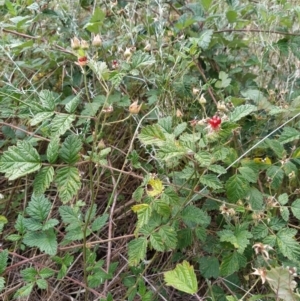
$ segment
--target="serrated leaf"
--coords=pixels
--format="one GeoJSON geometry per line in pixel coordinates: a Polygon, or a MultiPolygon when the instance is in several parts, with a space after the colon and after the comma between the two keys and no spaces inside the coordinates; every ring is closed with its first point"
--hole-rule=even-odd
{"type": "Polygon", "coordinates": [[[34,283],[31,283],[24,285],[22,288],[18,289],[16,293],[14,295],[15,300],[17,298],[28,297],[30,295],[35,284],[34,283]]]}
{"type": "Polygon", "coordinates": [[[144,260],[146,255],[147,245],[147,239],[144,237],[140,237],[133,240],[128,243],[128,253],[129,259],[128,257],[129,265],[133,266],[137,266],[141,260],[144,260]]]}
{"type": "Polygon", "coordinates": [[[64,162],[69,164],[73,164],[77,162],[79,158],[79,153],[82,147],[82,143],[78,136],[72,135],[71,135],[67,137],[63,143],[59,152],[59,156],[64,162]]]}
{"type": "Polygon", "coordinates": [[[35,177],[33,184],[34,192],[37,195],[43,194],[50,186],[50,185],[53,180],[54,174],[54,170],[52,166],[46,166],[42,168],[35,177]]]}
{"type": "Polygon", "coordinates": [[[41,90],[43,91],[39,92],[39,99],[42,105],[43,109],[45,109],[45,111],[54,111],[56,103],[55,102],[55,98],[54,93],[48,90],[41,90]]]}
{"type": "Polygon", "coordinates": [[[256,188],[255,187],[251,187],[249,191],[249,193],[246,199],[250,205],[253,211],[254,210],[262,210],[264,205],[264,197],[262,193],[256,188]]]}
{"type": "Polygon", "coordinates": [[[20,273],[23,279],[27,282],[34,282],[36,279],[37,274],[38,274],[36,269],[32,267],[28,267],[30,268],[26,268],[20,271],[20,273]]]}
{"type": "Polygon", "coordinates": [[[273,165],[267,169],[266,175],[271,178],[271,186],[273,189],[277,189],[279,188],[283,180],[284,176],[284,172],[281,167],[273,165]]]}
{"type": "Polygon", "coordinates": [[[230,201],[235,202],[243,198],[249,193],[250,187],[248,181],[244,179],[241,175],[232,175],[234,176],[230,177],[225,186],[226,188],[227,195],[230,201]]]}
{"type": "Polygon", "coordinates": [[[160,200],[156,200],[153,204],[153,209],[160,215],[165,217],[169,217],[171,214],[171,209],[169,205],[163,201],[160,200]]]}
{"type": "Polygon", "coordinates": [[[295,239],[294,237],[297,233],[297,229],[283,228],[277,233],[276,238],[276,242],[279,248],[283,255],[287,257],[288,259],[297,261],[299,257],[300,253],[300,248],[299,244],[295,239]]]}
{"type": "Polygon", "coordinates": [[[259,224],[255,226],[251,229],[251,232],[256,239],[265,238],[268,234],[269,230],[267,226],[268,225],[263,224],[259,224]]]}
{"type": "Polygon", "coordinates": [[[167,204],[171,204],[175,205],[178,204],[179,200],[179,196],[178,195],[173,189],[174,188],[168,187],[163,192],[160,197],[162,201],[166,202],[167,204]]]}
{"type": "Polygon", "coordinates": [[[8,251],[9,250],[5,249],[0,252],[0,274],[2,274],[5,270],[7,266],[8,256],[8,251]]]}
{"type": "Polygon", "coordinates": [[[160,234],[156,232],[157,233],[152,233],[150,236],[150,242],[154,250],[161,252],[163,252],[165,249],[164,243],[162,238],[160,234]]]}
{"type": "Polygon", "coordinates": [[[138,221],[137,229],[147,224],[148,223],[152,213],[152,208],[147,204],[140,204],[132,206],[132,210],[137,213],[138,221]]]}
{"type": "Polygon", "coordinates": [[[174,288],[189,294],[193,294],[197,293],[198,289],[198,284],[195,272],[193,266],[190,265],[187,261],[183,261],[182,264],[177,264],[174,270],[170,271],[164,273],[164,279],[166,283],[166,285],[174,287],[174,288]]]}
{"type": "Polygon", "coordinates": [[[159,229],[159,233],[163,240],[167,249],[175,249],[177,245],[177,237],[176,232],[173,227],[165,225],[159,229]]]}
{"type": "Polygon", "coordinates": [[[34,126],[42,122],[43,122],[48,119],[49,121],[54,114],[54,112],[40,112],[36,114],[35,114],[33,118],[31,118],[30,123],[31,126],[34,126]]]}
{"type": "Polygon", "coordinates": [[[0,292],[2,292],[5,286],[5,281],[4,277],[0,277],[0,292]]]}
{"type": "Polygon", "coordinates": [[[159,158],[160,158],[165,161],[169,161],[169,160],[174,158],[177,160],[178,160],[185,155],[187,151],[186,148],[176,141],[175,142],[171,141],[167,141],[164,145],[161,146],[159,151],[158,154],[159,158]]]}
{"type": "Polygon", "coordinates": [[[36,283],[39,289],[47,289],[48,285],[47,281],[44,279],[38,279],[37,278],[36,283]]]}
{"type": "Polygon", "coordinates": [[[202,31],[199,37],[198,39],[197,37],[197,42],[198,46],[202,48],[204,50],[208,49],[209,45],[211,41],[212,37],[214,31],[210,29],[202,31]]]}
{"type": "Polygon", "coordinates": [[[192,226],[192,223],[205,227],[209,225],[211,220],[210,216],[208,216],[208,214],[202,210],[198,208],[193,205],[188,205],[190,206],[185,207],[181,213],[180,216],[185,224],[188,226],[192,226]]]}
{"type": "Polygon", "coordinates": [[[158,146],[162,146],[166,140],[166,138],[162,131],[161,127],[159,125],[155,124],[156,125],[152,125],[144,127],[138,137],[141,142],[146,145],[150,145],[153,144],[158,146]]]}
{"type": "Polygon", "coordinates": [[[226,276],[228,276],[239,270],[242,267],[246,266],[247,262],[247,258],[241,254],[240,254],[237,252],[232,252],[234,253],[230,253],[224,256],[221,263],[220,270],[221,275],[226,276]]]}
{"type": "Polygon", "coordinates": [[[214,172],[218,174],[219,175],[227,173],[226,169],[223,166],[215,164],[213,165],[208,166],[208,168],[209,170],[214,172]]]}
{"type": "Polygon", "coordinates": [[[288,203],[289,197],[288,199],[288,194],[286,193],[282,193],[284,194],[279,195],[277,201],[278,199],[278,202],[282,205],[284,205],[288,203]]]}
{"type": "Polygon", "coordinates": [[[264,142],[264,144],[273,150],[273,151],[279,159],[283,158],[283,157],[286,153],[286,152],[283,146],[279,141],[267,138],[264,142]]]}
{"type": "Polygon", "coordinates": [[[99,216],[93,221],[92,226],[92,231],[97,231],[101,230],[101,229],[107,222],[109,215],[105,213],[101,216],[99,216]]]}
{"type": "Polygon", "coordinates": [[[51,229],[43,232],[31,232],[31,231],[26,233],[23,240],[23,243],[31,247],[37,247],[43,252],[44,252],[49,255],[55,255],[57,251],[57,244],[55,232],[51,229]]]}
{"type": "Polygon", "coordinates": [[[294,128],[286,126],[287,127],[284,127],[283,131],[280,136],[278,140],[279,143],[284,144],[297,140],[300,138],[300,132],[294,128]]]}
{"type": "Polygon", "coordinates": [[[60,114],[55,116],[52,121],[51,124],[51,135],[54,137],[58,137],[62,135],[68,130],[71,128],[72,124],[72,123],[75,119],[75,116],[71,114],[66,114],[60,113],[60,114]]]}
{"type": "Polygon", "coordinates": [[[187,123],[185,122],[179,124],[174,128],[173,133],[176,138],[177,137],[184,132],[187,127],[187,123]]]}
{"type": "Polygon", "coordinates": [[[81,94],[79,93],[71,99],[65,106],[66,111],[69,113],[74,113],[81,100],[80,97],[81,99],[81,94]]]}
{"type": "Polygon", "coordinates": [[[222,182],[218,179],[216,175],[210,174],[206,174],[208,175],[203,175],[200,177],[200,181],[202,184],[214,189],[218,189],[222,188],[222,182]]]}
{"type": "Polygon", "coordinates": [[[139,187],[133,192],[132,197],[136,202],[140,202],[144,193],[144,189],[143,187],[139,187]]]}
{"type": "Polygon", "coordinates": [[[226,230],[219,231],[218,234],[220,237],[220,241],[223,242],[228,242],[232,244],[237,250],[238,252],[242,254],[249,243],[248,237],[249,238],[253,237],[251,236],[253,235],[249,232],[245,230],[237,230],[234,232],[230,230],[224,229],[226,230]]]}
{"type": "Polygon", "coordinates": [[[299,220],[300,220],[300,199],[296,199],[292,204],[291,206],[291,210],[294,216],[299,220]]]}
{"type": "Polygon", "coordinates": [[[70,201],[75,194],[77,193],[81,186],[81,183],[78,169],[74,167],[70,166],[66,167],[63,167],[58,169],[56,175],[55,181],[56,181],[59,194],[59,195],[63,203],[70,201]]]}
{"type": "Polygon", "coordinates": [[[48,145],[47,150],[47,159],[51,164],[55,163],[56,160],[58,156],[58,151],[60,143],[59,137],[53,137],[48,145]]]}
{"type": "Polygon", "coordinates": [[[283,220],[287,222],[289,219],[289,213],[290,215],[289,210],[287,207],[281,207],[280,209],[280,213],[283,220]]]}
{"type": "Polygon", "coordinates": [[[38,221],[42,222],[47,219],[48,216],[51,209],[51,204],[49,200],[42,195],[38,196],[33,195],[31,198],[31,200],[29,203],[27,208],[26,209],[26,213],[38,221]]]}
{"type": "Polygon", "coordinates": [[[132,69],[137,69],[142,67],[151,65],[155,63],[155,58],[151,55],[147,53],[140,50],[135,52],[131,59],[131,65],[132,69]]]}
{"type": "Polygon", "coordinates": [[[219,277],[219,262],[217,258],[216,257],[206,256],[205,256],[200,258],[199,263],[200,272],[203,277],[207,279],[210,278],[215,278],[215,279],[219,277]]]}
{"type": "Polygon", "coordinates": [[[256,183],[258,179],[258,172],[256,172],[252,169],[250,167],[242,166],[243,167],[239,167],[238,169],[240,173],[243,177],[244,178],[250,183],[256,183]]]}
{"type": "Polygon", "coordinates": [[[223,71],[220,71],[219,76],[219,80],[215,83],[215,87],[218,88],[225,88],[229,86],[231,82],[231,80],[228,76],[228,74],[223,71]]]}
{"type": "Polygon", "coordinates": [[[25,218],[23,222],[25,227],[26,227],[27,230],[34,231],[41,230],[42,228],[42,223],[39,221],[33,218],[25,218]]]}
{"type": "Polygon", "coordinates": [[[229,119],[231,122],[235,122],[257,110],[257,107],[253,105],[245,104],[246,105],[242,105],[235,108],[234,111],[229,114],[229,119]]]}
{"type": "Polygon", "coordinates": [[[47,268],[42,268],[39,272],[39,276],[45,279],[50,277],[54,275],[55,273],[52,269],[45,267],[47,268]]]}
{"type": "Polygon", "coordinates": [[[10,180],[14,180],[18,178],[26,175],[40,169],[41,167],[41,162],[40,157],[36,149],[29,143],[25,141],[18,141],[17,145],[9,147],[7,151],[4,152],[0,160],[0,172],[5,173],[5,176],[10,180]]]}
{"type": "Polygon", "coordinates": [[[206,167],[210,165],[211,163],[212,156],[211,155],[209,152],[202,151],[197,153],[194,156],[195,158],[199,163],[201,167],[206,167]]]}
{"type": "Polygon", "coordinates": [[[58,223],[59,225],[59,221],[56,219],[51,219],[47,220],[44,224],[42,228],[43,231],[54,228],[58,223]]]}
{"type": "Polygon", "coordinates": [[[81,222],[81,220],[78,213],[72,207],[68,206],[60,206],[58,210],[59,210],[60,215],[64,223],[69,224],[77,224],[81,222]]]}
{"type": "Polygon", "coordinates": [[[158,120],[157,124],[163,129],[163,131],[169,134],[172,134],[172,118],[171,116],[168,116],[164,117],[158,120]]]}

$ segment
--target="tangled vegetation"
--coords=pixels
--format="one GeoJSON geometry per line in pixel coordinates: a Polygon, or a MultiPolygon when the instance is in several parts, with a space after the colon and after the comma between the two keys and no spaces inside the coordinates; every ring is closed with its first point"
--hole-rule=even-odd
{"type": "Polygon", "coordinates": [[[0,270],[0,300],[143,300],[210,300],[214,301],[263,300],[300,300],[297,286],[300,257],[299,233],[300,207],[299,167],[300,163],[300,6],[298,1],[286,0],[208,0],[190,1],[136,0],[128,1],[64,0],[60,1],[6,0],[0,2],[1,35],[0,42],[1,63],[0,70],[0,229],[1,235],[0,270]]]}

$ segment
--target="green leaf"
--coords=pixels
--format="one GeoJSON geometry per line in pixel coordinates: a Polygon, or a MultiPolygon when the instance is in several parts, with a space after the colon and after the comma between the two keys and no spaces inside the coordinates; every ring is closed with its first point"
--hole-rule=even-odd
{"type": "Polygon", "coordinates": [[[294,128],[286,126],[287,127],[284,127],[283,131],[280,136],[278,140],[279,143],[284,144],[297,140],[300,138],[300,132],[294,128]]]}
{"type": "Polygon", "coordinates": [[[218,88],[225,88],[229,86],[231,82],[231,80],[228,76],[228,74],[223,71],[220,71],[219,76],[219,80],[215,83],[215,87],[218,88]]]}
{"type": "Polygon", "coordinates": [[[300,199],[296,199],[292,204],[291,206],[291,210],[294,216],[299,220],[300,220],[300,199]]]}
{"type": "Polygon", "coordinates": [[[31,293],[35,284],[34,282],[32,283],[30,283],[25,285],[21,288],[17,290],[17,291],[14,295],[14,299],[21,298],[28,297],[31,293]]]}
{"type": "Polygon", "coordinates": [[[160,215],[165,217],[169,217],[171,214],[171,209],[169,205],[165,202],[161,200],[156,200],[153,204],[153,209],[160,215]]]}
{"type": "Polygon", "coordinates": [[[246,105],[242,105],[235,108],[234,111],[229,114],[229,119],[231,122],[235,122],[240,120],[242,118],[257,110],[257,107],[253,105],[245,104],[246,105]]]}
{"type": "Polygon", "coordinates": [[[233,23],[236,22],[238,16],[237,12],[233,10],[230,10],[226,12],[226,17],[229,23],[233,23]]]}
{"type": "Polygon", "coordinates": [[[196,228],[195,229],[195,233],[197,237],[201,242],[205,242],[207,237],[206,229],[202,227],[198,227],[196,228]]]}
{"type": "Polygon", "coordinates": [[[17,145],[9,147],[7,151],[5,151],[0,159],[0,172],[5,173],[5,176],[10,180],[14,180],[18,178],[26,175],[40,169],[41,167],[41,162],[40,157],[36,149],[29,143],[25,141],[18,141],[17,145]]]}
{"type": "Polygon", "coordinates": [[[36,283],[39,289],[47,289],[48,285],[47,281],[44,279],[38,279],[37,278],[36,283]]]}
{"type": "Polygon", "coordinates": [[[146,255],[147,245],[147,239],[144,237],[140,237],[133,240],[128,243],[128,253],[129,259],[128,257],[129,265],[133,266],[137,266],[141,260],[144,260],[146,255]]]}
{"type": "Polygon", "coordinates": [[[68,130],[71,128],[72,124],[72,123],[75,119],[75,116],[70,114],[66,114],[60,113],[60,114],[55,116],[52,121],[51,124],[51,135],[54,137],[58,137],[62,135],[68,130]]]}
{"type": "Polygon", "coordinates": [[[41,230],[42,228],[42,223],[39,221],[33,218],[25,218],[23,222],[25,227],[26,227],[27,230],[34,231],[41,230]]]}
{"type": "Polygon", "coordinates": [[[103,22],[105,18],[105,13],[98,7],[97,7],[94,12],[90,20],[83,28],[86,29],[91,32],[96,34],[100,32],[102,25],[103,22]]]}
{"type": "Polygon", "coordinates": [[[140,202],[142,199],[144,193],[144,189],[143,187],[139,187],[133,192],[132,197],[136,202],[140,202]]]}
{"type": "Polygon", "coordinates": [[[35,268],[31,267],[28,268],[22,269],[20,273],[22,277],[25,280],[23,281],[30,282],[34,282],[36,279],[36,275],[37,277],[38,273],[35,268]]]}
{"type": "Polygon", "coordinates": [[[139,69],[139,68],[151,65],[155,63],[155,57],[154,57],[151,55],[140,50],[138,50],[132,55],[131,62],[131,68],[134,69],[139,69]]]}
{"type": "Polygon", "coordinates": [[[280,213],[283,220],[287,222],[289,219],[289,217],[290,213],[288,208],[286,207],[281,207],[280,209],[280,213]]]}
{"type": "Polygon", "coordinates": [[[280,142],[276,140],[272,140],[268,138],[267,138],[262,146],[263,147],[265,145],[273,150],[273,151],[279,159],[282,159],[286,152],[283,146],[280,142]]]}
{"type": "Polygon", "coordinates": [[[283,255],[287,257],[288,259],[297,261],[299,259],[300,253],[300,248],[299,244],[294,237],[297,233],[297,229],[283,228],[277,233],[276,237],[276,241],[280,251],[281,251],[283,255]]]}
{"type": "Polygon", "coordinates": [[[51,209],[51,203],[48,199],[44,197],[44,195],[37,196],[33,195],[30,202],[29,203],[27,208],[26,209],[26,213],[38,221],[42,222],[47,219],[51,209]]]}
{"type": "Polygon", "coordinates": [[[203,30],[200,35],[197,39],[197,43],[199,47],[200,47],[204,50],[208,49],[210,43],[214,32],[212,29],[207,29],[209,30],[203,30]]]}
{"type": "Polygon", "coordinates": [[[57,170],[56,179],[57,186],[60,197],[63,203],[70,201],[75,194],[77,193],[81,186],[81,183],[79,173],[77,168],[70,166],[66,167],[62,167],[57,170]]]}
{"type": "Polygon", "coordinates": [[[253,211],[254,210],[262,210],[264,205],[264,197],[262,193],[256,188],[255,187],[251,187],[249,191],[249,193],[246,199],[250,205],[253,211]]]}
{"type": "Polygon", "coordinates": [[[222,276],[227,276],[233,274],[233,273],[238,271],[241,267],[245,267],[247,263],[247,258],[241,254],[237,252],[232,252],[234,253],[229,253],[223,257],[222,262],[220,268],[220,272],[222,276]]]}
{"type": "Polygon", "coordinates": [[[47,159],[51,164],[55,163],[56,160],[58,156],[59,142],[59,137],[53,137],[48,145],[47,150],[47,159]]]}
{"type": "Polygon", "coordinates": [[[193,294],[197,293],[198,289],[198,284],[195,272],[193,266],[190,265],[187,261],[183,261],[182,264],[177,264],[174,270],[170,271],[164,273],[164,279],[166,283],[166,285],[174,287],[174,288],[189,294],[193,294]]]}
{"type": "Polygon", "coordinates": [[[23,243],[31,247],[37,247],[43,252],[44,252],[49,255],[55,255],[57,251],[57,244],[55,232],[54,233],[53,229],[49,229],[49,230],[42,232],[31,232],[31,231],[26,233],[23,240],[23,243]]]}
{"type": "Polygon", "coordinates": [[[256,239],[265,238],[268,234],[269,230],[267,226],[268,225],[263,224],[259,224],[255,226],[251,229],[251,232],[256,239]]]}
{"type": "Polygon", "coordinates": [[[214,172],[218,174],[219,175],[227,173],[226,169],[223,166],[214,164],[215,165],[212,165],[208,166],[208,168],[209,170],[214,172]]]}
{"type": "Polygon", "coordinates": [[[230,230],[225,230],[227,229],[218,232],[218,236],[220,236],[220,241],[223,242],[228,242],[232,244],[237,250],[239,253],[243,253],[249,242],[248,238],[252,238],[252,234],[246,230],[239,230],[239,229],[234,232],[230,230]]]}
{"type": "Polygon", "coordinates": [[[183,209],[183,210],[180,215],[182,219],[187,226],[191,226],[191,223],[194,223],[201,226],[206,227],[210,224],[211,220],[210,216],[208,216],[208,214],[202,210],[192,205],[190,205],[183,209]]]}
{"type": "Polygon", "coordinates": [[[37,125],[38,124],[47,120],[50,120],[51,118],[54,114],[54,112],[40,112],[36,114],[35,114],[33,118],[30,121],[30,125],[33,126],[37,125]]]}
{"type": "Polygon", "coordinates": [[[274,189],[278,189],[282,183],[284,176],[284,172],[281,167],[273,165],[267,169],[266,175],[271,178],[271,187],[274,189]]]}
{"type": "Polygon", "coordinates": [[[91,227],[92,229],[92,231],[99,231],[107,222],[109,215],[105,213],[105,214],[101,215],[103,216],[98,216],[93,222],[91,227]]]}
{"type": "Polygon", "coordinates": [[[152,125],[144,127],[138,137],[143,144],[148,145],[155,144],[153,145],[161,146],[165,144],[166,138],[162,131],[161,127],[159,125],[155,124],[156,125],[152,125]]]}
{"type": "Polygon", "coordinates": [[[208,11],[211,6],[212,0],[201,0],[200,2],[205,10],[208,11]]]}
{"type": "Polygon", "coordinates": [[[78,225],[78,222],[81,223],[80,215],[79,213],[75,211],[75,209],[69,206],[60,206],[58,210],[59,210],[60,215],[64,223],[69,224],[74,224],[78,225]]]}
{"type": "Polygon", "coordinates": [[[200,181],[202,184],[214,189],[218,189],[222,188],[222,182],[218,179],[216,175],[212,174],[206,174],[208,175],[203,175],[200,177],[200,181]]]}
{"type": "Polygon", "coordinates": [[[250,188],[248,181],[244,179],[245,178],[240,175],[232,175],[234,176],[230,177],[225,186],[226,188],[227,195],[230,201],[235,202],[239,200],[239,199],[243,199],[249,192],[250,188]]]}
{"type": "Polygon", "coordinates": [[[58,223],[59,225],[59,221],[56,219],[50,219],[48,220],[47,220],[44,224],[42,228],[43,231],[50,229],[53,229],[58,223]]]}
{"type": "Polygon", "coordinates": [[[43,91],[39,92],[39,99],[42,106],[45,111],[54,111],[55,109],[55,105],[56,105],[55,101],[56,97],[54,96],[53,92],[52,92],[48,90],[41,90],[43,91]]]}
{"type": "Polygon", "coordinates": [[[172,187],[169,187],[165,189],[161,195],[161,200],[167,203],[167,204],[171,204],[175,205],[178,204],[179,200],[179,196],[178,195],[174,190],[172,187]]]}
{"type": "Polygon", "coordinates": [[[4,277],[0,277],[0,292],[2,292],[5,287],[5,281],[4,277]]]}
{"type": "Polygon", "coordinates": [[[284,205],[288,203],[289,197],[288,199],[288,194],[286,193],[284,193],[278,196],[278,202],[282,205],[284,205]]]}
{"type": "Polygon", "coordinates": [[[73,164],[77,162],[79,158],[79,153],[82,147],[82,143],[78,136],[72,135],[71,135],[67,137],[63,143],[59,152],[59,156],[64,162],[69,164],[73,164]]]}
{"type": "Polygon", "coordinates": [[[53,180],[54,174],[54,170],[52,166],[46,166],[42,168],[35,177],[33,184],[34,192],[37,195],[43,194],[50,186],[50,185],[53,180]]]}
{"type": "Polygon", "coordinates": [[[243,177],[244,178],[250,183],[256,183],[258,179],[258,172],[256,172],[252,169],[249,167],[239,167],[238,169],[240,173],[243,177]]]}
{"type": "Polygon", "coordinates": [[[179,124],[174,128],[173,133],[176,138],[177,137],[185,131],[187,127],[187,123],[185,122],[179,124]]]}
{"type": "Polygon", "coordinates": [[[173,158],[179,159],[185,155],[187,151],[186,148],[181,145],[176,143],[176,142],[171,141],[167,141],[164,145],[161,146],[159,151],[158,154],[159,158],[164,159],[162,160],[167,161],[173,158]]]}
{"type": "Polygon", "coordinates": [[[207,279],[210,278],[215,278],[215,279],[219,277],[219,262],[217,258],[212,256],[204,256],[199,259],[199,264],[200,272],[203,277],[207,279]]]}
{"type": "Polygon", "coordinates": [[[197,153],[194,156],[195,158],[199,163],[201,167],[206,167],[210,165],[211,163],[212,156],[211,155],[209,152],[202,151],[197,153]]]}
{"type": "Polygon", "coordinates": [[[160,234],[158,233],[152,233],[150,236],[150,242],[154,250],[162,252],[165,251],[165,246],[162,238],[160,234]]]}
{"type": "Polygon", "coordinates": [[[177,245],[177,239],[176,232],[174,228],[170,226],[164,225],[159,229],[159,233],[163,240],[167,249],[175,249],[177,245]]]}
{"type": "Polygon", "coordinates": [[[77,107],[81,101],[81,94],[79,93],[71,99],[65,106],[66,111],[71,114],[74,113],[77,107]]]}
{"type": "Polygon", "coordinates": [[[5,270],[7,266],[8,256],[8,251],[9,250],[5,249],[0,252],[0,274],[4,273],[5,270]]]}

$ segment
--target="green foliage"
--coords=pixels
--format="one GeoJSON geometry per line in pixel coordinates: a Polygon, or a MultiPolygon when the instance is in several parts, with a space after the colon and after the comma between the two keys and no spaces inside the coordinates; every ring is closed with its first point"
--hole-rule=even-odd
{"type": "Polygon", "coordinates": [[[298,222],[300,218],[299,179],[300,154],[299,141],[300,92],[298,63],[300,40],[296,25],[300,19],[299,5],[291,1],[176,1],[104,1],[80,0],[77,6],[70,0],[41,2],[0,0],[1,41],[0,52],[3,63],[0,67],[0,229],[3,247],[0,257],[0,283],[1,297],[8,300],[15,298],[36,300],[55,298],[62,293],[78,300],[113,300],[118,299],[152,301],[159,299],[184,299],[187,292],[197,299],[228,300],[298,300],[297,287],[286,266],[299,268],[298,222]],[[258,275],[267,284],[262,291],[260,283],[252,280],[258,275]],[[20,275],[20,287],[14,284],[15,275],[20,275]],[[201,297],[196,294],[201,285],[201,297]]]}
{"type": "Polygon", "coordinates": [[[191,294],[195,294],[198,290],[198,285],[195,272],[194,271],[193,266],[190,265],[187,261],[183,261],[183,263],[181,264],[177,264],[174,270],[170,271],[164,273],[164,278],[167,285],[172,286],[177,289],[184,292],[191,294]]]}

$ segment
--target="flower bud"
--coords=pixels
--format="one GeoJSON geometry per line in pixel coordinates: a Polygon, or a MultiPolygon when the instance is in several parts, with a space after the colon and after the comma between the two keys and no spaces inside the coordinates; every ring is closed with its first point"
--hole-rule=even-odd
{"type": "Polygon", "coordinates": [[[204,96],[203,95],[202,93],[201,95],[198,101],[199,101],[200,104],[206,104],[207,101],[206,100],[204,96]]]}
{"type": "Polygon", "coordinates": [[[104,149],[106,146],[103,139],[101,139],[98,144],[98,148],[100,149],[104,149]]]}
{"type": "Polygon", "coordinates": [[[89,43],[87,41],[83,40],[82,39],[80,44],[82,49],[87,50],[85,49],[89,49],[89,43]]]}
{"type": "Polygon", "coordinates": [[[71,46],[73,50],[76,50],[80,48],[80,41],[77,37],[73,37],[75,38],[71,39],[71,46]]]}
{"type": "Polygon", "coordinates": [[[136,101],[132,103],[129,107],[129,112],[132,114],[138,114],[142,106],[142,104],[138,105],[138,101],[136,101]]]}
{"type": "Polygon", "coordinates": [[[150,42],[147,42],[147,43],[144,48],[144,51],[148,51],[147,52],[151,51],[151,47],[152,49],[150,42]]]}
{"type": "Polygon", "coordinates": [[[126,48],[126,49],[124,53],[125,58],[128,58],[132,55],[131,48],[126,48]]]}
{"type": "Polygon", "coordinates": [[[200,90],[194,87],[193,86],[192,93],[194,95],[198,95],[200,92],[200,90]]]}
{"type": "Polygon", "coordinates": [[[178,109],[176,111],[176,117],[180,118],[183,117],[183,113],[178,109]]]}
{"type": "Polygon", "coordinates": [[[94,36],[92,43],[93,46],[97,47],[101,47],[102,45],[102,40],[99,34],[98,34],[94,36]]]}

